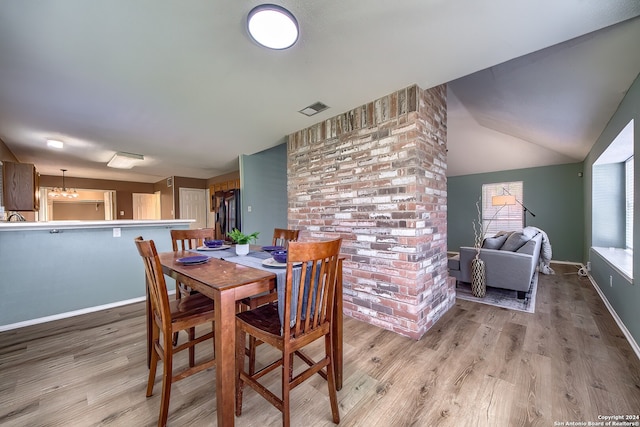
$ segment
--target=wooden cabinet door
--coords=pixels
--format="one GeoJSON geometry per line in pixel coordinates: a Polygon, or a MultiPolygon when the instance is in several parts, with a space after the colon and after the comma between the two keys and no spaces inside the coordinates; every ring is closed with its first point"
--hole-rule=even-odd
{"type": "Polygon", "coordinates": [[[38,186],[39,178],[38,174],[33,164],[25,164],[5,161],[2,168],[3,178],[3,194],[5,211],[33,211],[39,209],[39,190],[38,186]]]}

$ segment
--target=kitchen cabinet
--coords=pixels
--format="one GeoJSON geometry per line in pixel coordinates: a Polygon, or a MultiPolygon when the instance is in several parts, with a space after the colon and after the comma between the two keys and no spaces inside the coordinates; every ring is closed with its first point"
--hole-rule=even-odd
{"type": "Polygon", "coordinates": [[[3,198],[3,204],[6,211],[34,211],[39,210],[39,204],[40,200],[39,193],[39,174],[33,164],[20,163],[3,161],[2,170],[3,198]]]}

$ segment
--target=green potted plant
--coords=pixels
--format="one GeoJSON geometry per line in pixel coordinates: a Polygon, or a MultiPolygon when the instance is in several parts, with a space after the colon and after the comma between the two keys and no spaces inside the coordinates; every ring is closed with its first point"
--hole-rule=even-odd
{"type": "Polygon", "coordinates": [[[249,250],[249,246],[252,241],[255,242],[260,232],[255,232],[251,234],[245,234],[236,228],[235,227],[232,231],[227,233],[228,237],[234,242],[236,243],[236,254],[240,256],[248,254],[249,250]]]}

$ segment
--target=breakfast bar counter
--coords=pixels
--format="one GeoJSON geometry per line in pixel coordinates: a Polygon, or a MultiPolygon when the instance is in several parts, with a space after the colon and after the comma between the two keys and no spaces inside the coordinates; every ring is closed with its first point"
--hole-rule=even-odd
{"type": "Polygon", "coordinates": [[[137,301],[145,298],[144,269],[132,239],[139,236],[155,241],[159,251],[171,251],[170,229],[187,229],[193,220],[138,220],[23,222],[0,222],[0,331],[137,301]]]}

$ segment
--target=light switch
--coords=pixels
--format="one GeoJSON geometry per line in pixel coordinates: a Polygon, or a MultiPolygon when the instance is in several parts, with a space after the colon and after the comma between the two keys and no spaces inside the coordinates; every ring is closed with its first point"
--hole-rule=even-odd
{"type": "Polygon", "coordinates": [[[120,216],[124,216],[125,212],[124,214],[124,211],[120,211],[120,216]]]}

